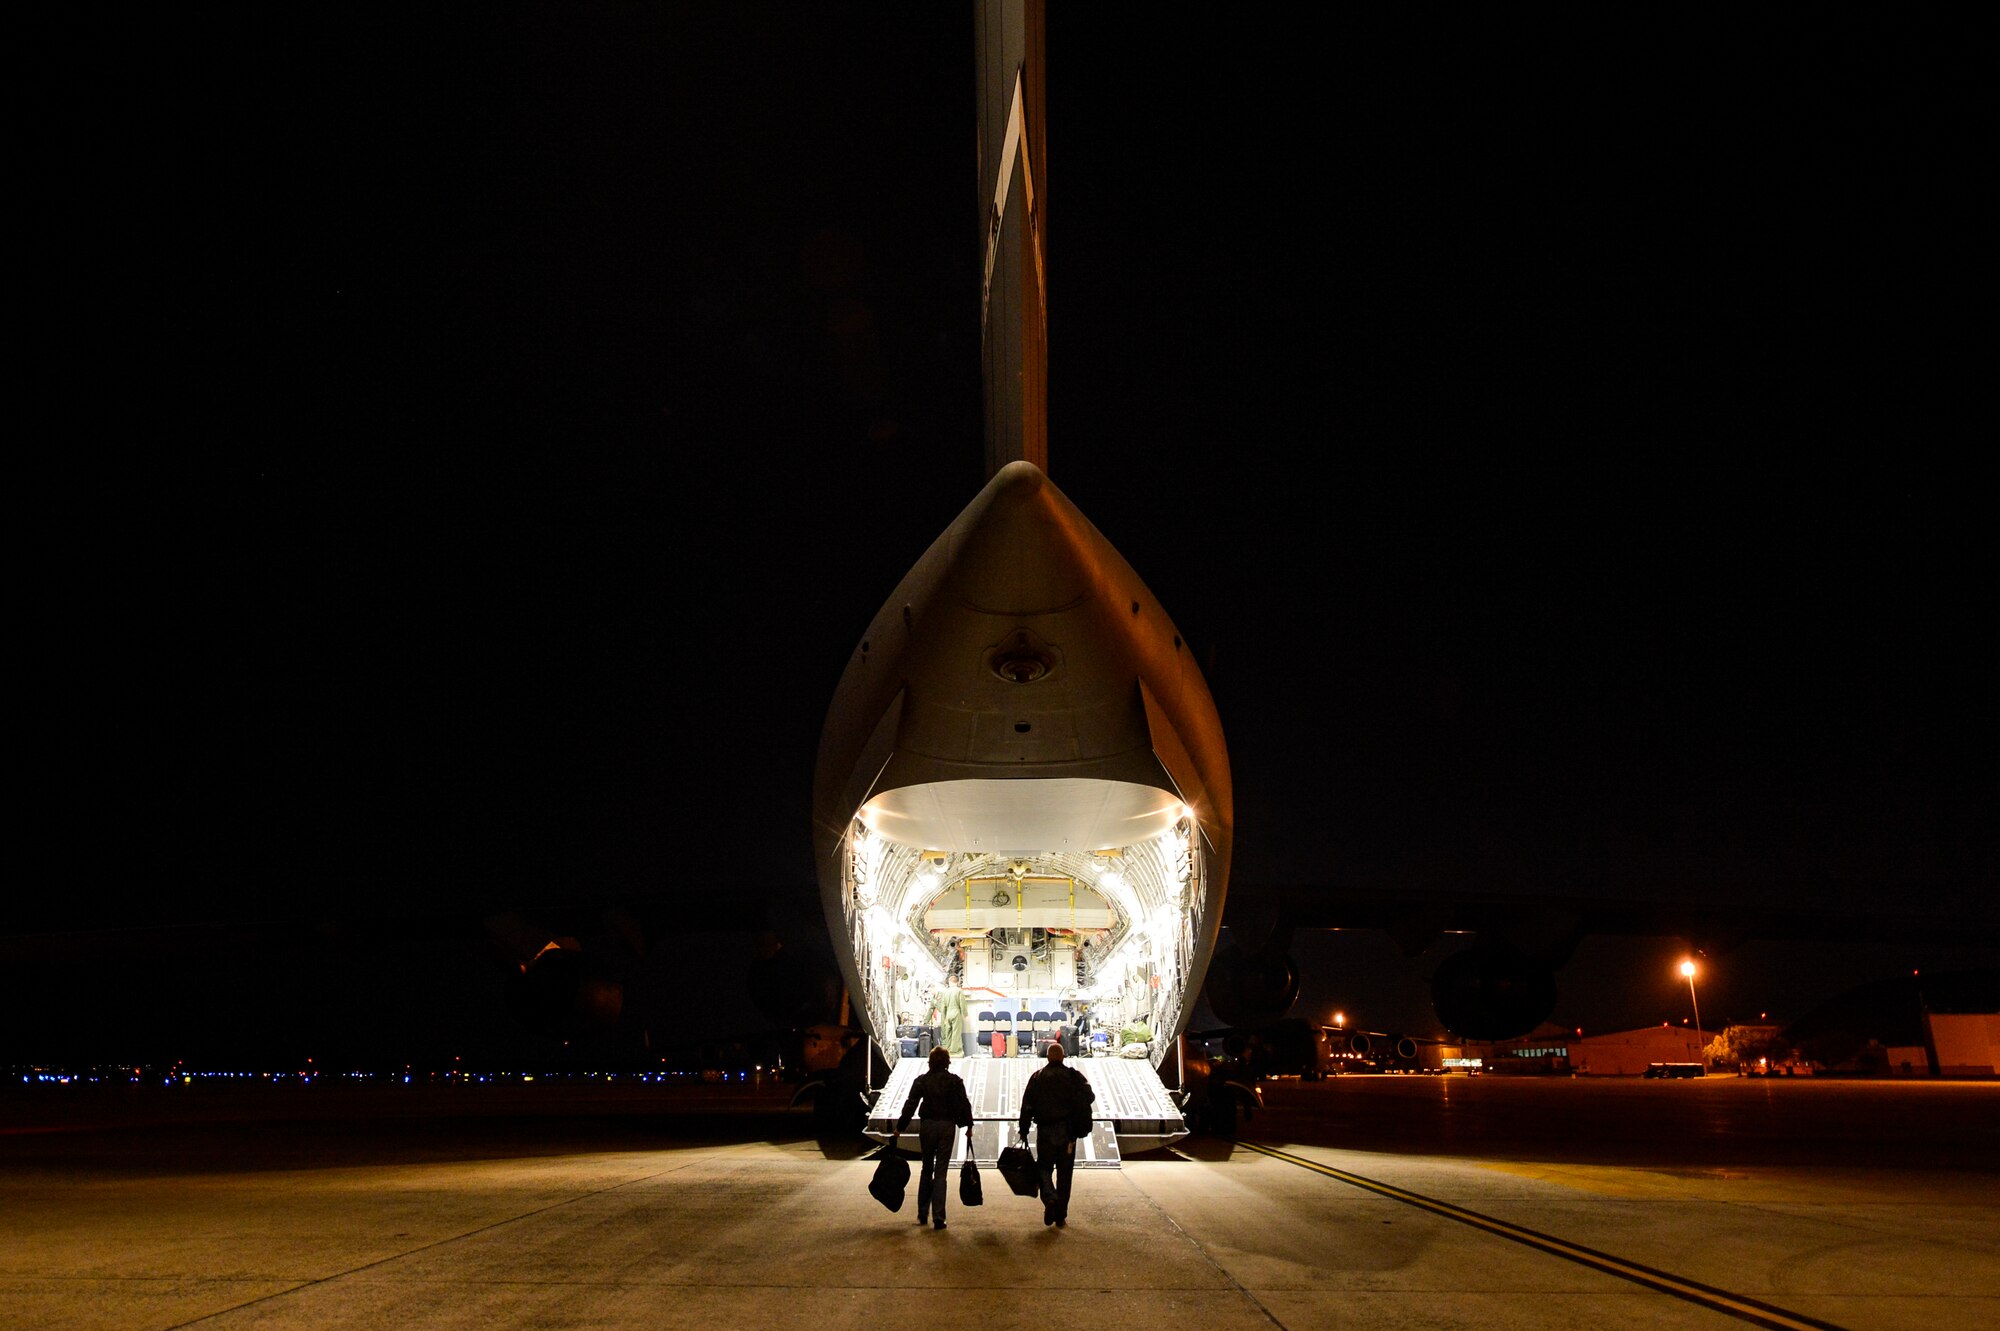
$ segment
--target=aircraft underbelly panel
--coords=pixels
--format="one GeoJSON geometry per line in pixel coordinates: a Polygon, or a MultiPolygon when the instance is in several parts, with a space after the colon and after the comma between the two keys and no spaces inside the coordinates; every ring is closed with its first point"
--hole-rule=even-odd
{"type": "Polygon", "coordinates": [[[1033,854],[1049,851],[1084,851],[1145,841],[1168,830],[1182,811],[1178,794],[1160,787],[1085,778],[1049,778],[1037,780],[953,780],[898,787],[876,795],[863,807],[861,818],[875,833],[907,846],[958,848],[994,854],[1033,854]]]}
{"type": "MultiPolygon", "coordinates": [[[[953,763],[1014,765],[1116,760],[1126,754],[1148,752],[1151,747],[1149,720],[1136,675],[1122,668],[1123,685],[1080,690],[1053,679],[1022,687],[988,678],[956,681],[952,687],[910,690],[898,721],[897,747],[905,753],[953,763]]],[[[976,661],[981,653],[975,648],[967,653],[976,661]]],[[[921,673],[920,663],[912,663],[912,673],[921,673]]]]}

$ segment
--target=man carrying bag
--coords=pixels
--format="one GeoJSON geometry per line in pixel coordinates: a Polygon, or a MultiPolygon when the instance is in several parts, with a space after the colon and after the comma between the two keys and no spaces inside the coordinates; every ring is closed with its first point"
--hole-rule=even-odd
{"type": "Polygon", "coordinates": [[[1029,1079],[1023,1096],[1019,1128],[1025,1137],[1032,1121],[1037,1130],[1035,1160],[1039,1175],[1039,1193],[1044,1205],[1044,1226],[1066,1227],[1074,1166],[1074,1140],[1087,1132],[1095,1093],[1086,1077],[1065,1065],[1062,1045],[1052,1041],[1045,1050],[1046,1065],[1029,1079]]]}
{"type": "Polygon", "coordinates": [[[1033,1157],[1027,1148],[1017,1140],[1015,1144],[1010,1145],[1001,1151],[998,1160],[998,1169],[1011,1191],[1018,1196],[1036,1197],[1039,1190],[1033,1157]]]}

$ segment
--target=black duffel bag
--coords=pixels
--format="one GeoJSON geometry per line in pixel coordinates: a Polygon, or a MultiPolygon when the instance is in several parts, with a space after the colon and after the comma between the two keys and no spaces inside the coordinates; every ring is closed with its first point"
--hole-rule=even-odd
{"type": "Polygon", "coordinates": [[[961,1166],[959,1184],[959,1202],[965,1206],[978,1206],[983,1204],[983,1189],[981,1177],[972,1155],[971,1134],[967,1133],[967,1155],[961,1166]]]}
{"type": "Polygon", "coordinates": [[[1037,1172],[1031,1154],[1026,1146],[1018,1143],[1002,1150],[998,1160],[998,1169],[1012,1192],[1018,1196],[1035,1197],[1039,1194],[1037,1172]]]}
{"type": "Polygon", "coordinates": [[[904,1201],[910,1170],[907,1159],[896,1145],[891,1141],[874,1157],[878,1162],[868,1187],[870,1194],[892,1212],[899,1211],[904,1201]]]}

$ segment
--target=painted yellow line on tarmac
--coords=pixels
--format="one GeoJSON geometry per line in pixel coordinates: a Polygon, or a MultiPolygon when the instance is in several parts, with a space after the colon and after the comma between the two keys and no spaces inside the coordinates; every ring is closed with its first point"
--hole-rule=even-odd
{"type": "Polygon", "coordinates": [[[1328,1166],[1301,1156],[1252,1142],[1238,1141],[1241,1147],[1536,1249],[1775,1331],[1843,1331],[1836,1325],[1604,1253],[1372,1179],[1328,1166]]]}
{"type": "Polygon", "coordinates": [[[1730,1186],[1732,1198],[1741,1198],[1747,1188],[1757,1188],[1761,1196],[1770,1186],[1742,1171],[1706,1170],[1665,1170],[1618,1166],[1548,1164],[1509,1161],[1480,1161],[1480,1169],[1609,1197],[1625,1199],[1688,1199],[1714,1196],[1717,1186],[1730,1186]]]}

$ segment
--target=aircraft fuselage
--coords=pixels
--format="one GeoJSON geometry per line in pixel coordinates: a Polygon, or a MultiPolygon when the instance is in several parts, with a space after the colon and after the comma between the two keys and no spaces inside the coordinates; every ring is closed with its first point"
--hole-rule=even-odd
{"type": "Polygon", "coordinates": [[[1226,890],[1233,820],[1228,764],[1220,722],[1204,679],[1171,621],[1124,558],[1032,462],[1005,465],[916,563],[872,620],[843,672],[822,733],[814,790],[815,849],[824,911],[859,1022],[893,1058],[897,1026],[928,1023],[934,989],[950,975],[972,993],[972,1006],[1055,1013],[1103,1032],[1147,1025],[1155,1064],[1185,1026],[1213,952],[1226,890]]]}

